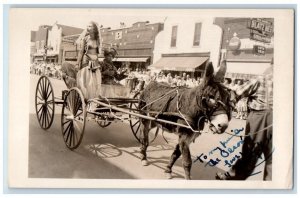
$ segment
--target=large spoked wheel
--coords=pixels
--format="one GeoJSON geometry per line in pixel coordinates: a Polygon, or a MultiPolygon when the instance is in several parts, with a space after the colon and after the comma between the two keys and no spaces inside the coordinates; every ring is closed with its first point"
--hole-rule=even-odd
{"type": "Polygon", "coordinates": [[[76,88],[71,88],[65,97],[62,110],[61,122],[61,126],[63,138],[65,143],[68,148],[72,150],[77,148],[80,144],[82,140],[84,132],[86,119],[86,105],[84,101],[84,97],[79,89],[75,87],[76,88]]]}
{"type": "Polygon", "coordinates": [[[112,122],[111,121],[103,120],[98,120],[97,122],[100,127],[104,128],[109,126],[112,122]]]}
{"type": "Polygon", "coordinates": [[[42,76],[38,81],[36,88],[35,97],[35,106],[37,118],[41,128],[45,129],[49,129],[53,122],[55,109],[54,94],[52,85],[48,77],[44,76],[42,76]]]}
{"type": "MultiPolygon", "coordinates": [[[[134,136],[138,141],[140,143],[142,143],[142,135],[143,135],[141,130],[141,119],[139,118],[134,119],[134,116],[133,116],[129,114],[129,120],[131,129],[134,136]]],[[[155,132],[152,132],[152,130],[149,134],[149,143],[152,143],[155,139],[157,136],[158,131],[159,133],[159,128],[157,127],[155,132]]],[[[134,110],[136,110],[140,109],[139,108],[137,103],[131,103],[130,106],[131,111],[132,111],[136,113],[139,112],[134,110]]],[[[140,91],[133,96],[133,98],[138,99],[139,99],[140,95],[140,91]]]]}

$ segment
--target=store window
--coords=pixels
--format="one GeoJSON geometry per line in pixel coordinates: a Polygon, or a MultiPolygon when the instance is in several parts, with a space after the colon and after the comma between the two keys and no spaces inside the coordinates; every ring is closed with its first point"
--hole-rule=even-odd
{"type": "Polygon", "coordinates": [[[171,47],[176,47],[177,36],[177,32],[178,26],[172,26],[171,42],[171,47]]]}
{"type": "Polygon", "coordinates": [[[194,38],[193,42],[193,46],[200,46],[200,42],[201,30],[202,24],[200,23],[196,23],[195,25],[194,38]]]}

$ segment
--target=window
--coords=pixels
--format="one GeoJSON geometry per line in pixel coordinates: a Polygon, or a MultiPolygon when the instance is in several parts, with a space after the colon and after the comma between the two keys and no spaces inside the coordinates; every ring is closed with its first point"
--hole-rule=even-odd
{"type": "Polygon", "coordinates": [[[202,24],[200,23],[196,23],[195,25],[194,38],[193,42],[193,46],[200,46],[200,40],[201,32],[201,28],[202,24]]]}
{"type": "Polygon", "coordinates": [[[119,32],[116,32],[115,36],[115,40],[119,40],[122,39],[122,31],[117,31],[119,32]]]}
{"type": "Polygon", "coordinates": [[[178,26],[172,26],[172,30],[171,41],[171,47],[176,47],[177,33],[178,26]]]}

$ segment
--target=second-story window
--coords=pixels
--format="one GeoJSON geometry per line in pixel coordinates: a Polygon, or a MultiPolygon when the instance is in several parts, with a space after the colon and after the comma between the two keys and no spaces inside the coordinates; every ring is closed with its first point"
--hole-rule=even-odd
{"type": "Polygon", "coordinates": [[[172,26],[171,42],[171,47],[176,47],[177,36],[177,32],[178,26],[172,26]]]}
{"type": "Polygon", "coordinates": [[[200,46],[200,40],[201,32],[201,28],[202,24],[200,23],[196,23],[195,25],[194,38],[193,42],[193,46],[200,46]]]}

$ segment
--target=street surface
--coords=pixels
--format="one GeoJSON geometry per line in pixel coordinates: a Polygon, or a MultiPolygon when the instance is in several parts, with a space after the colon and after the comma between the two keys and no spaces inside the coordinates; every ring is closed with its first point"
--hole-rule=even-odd
{"type": "MultiPolygon", "coordinates": [[[[67,148],[63,140],[61,129],[61,106],[56,105],[54,121],[50,129],[44,130],[40,127],[36,117],[34,103],[36,86],[39,76],[32,74],[31,79],[29,141],[29,172],[28,174],[30,178],[79,178],[102,179],[167,179],[164,173],[165,168],[168,162],[176,143],[177,137],[173,134],[165,132],[163,134],[168,143],[164,139],[161,132],[156,139],[148,148],[148,154],[149,166],[142,166],[139,156],[139,149],[140,145],[133,135],[128,122],[123,122],[113,123],[106,128],[102,128],[96,123],[92,121],[87,122],[82,142],[78,148],[72,151],[67,148]]],[[[197,180],[214,180],[216,172],[228,170],[228,166],[225,161],[234,163],[235,159],[240,155],[242,144],[240,137],[232,137],[227,134],[220,135],[209,133],[202,133],[191,146],[191,152],[194,162],[192,168],[192,179],[197,180]],[[233,148],[233,153],[228,152],[228,148],[233,148]],[[223,148],[223,153],[219,151],[223,148]],[[201,163],[199,159],[204,160],[201,163]]],[[[184,173],[181,163],[181,158],[179,158],[173,168],[173,179],[184,179],[184,173]]],[[[61,96],[61,91],[66,88],[62,80],[51,79],[54,90],[55,96],[61,96]]],[[[228,131],[235,129],[241,129],[245,127],[245,120],[232,119],[228,131]]],[[[259,174],[249,177],[249,180],[262,180],[263,168],[264,164],[260,164],[254,172],[259,174]]],[[[241,130],[238,135],[243,135],[245,131],[241,130]]]]}

